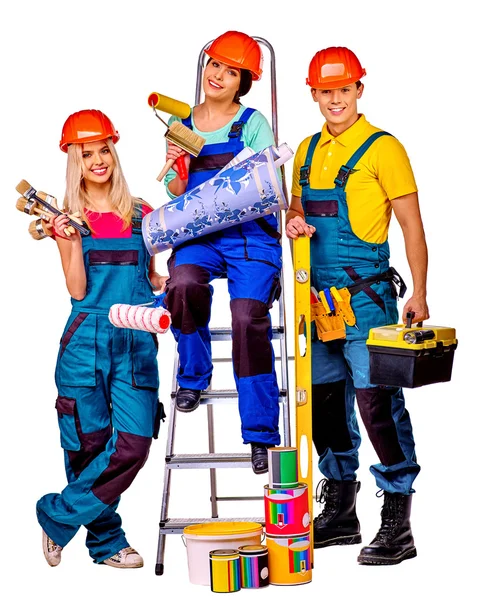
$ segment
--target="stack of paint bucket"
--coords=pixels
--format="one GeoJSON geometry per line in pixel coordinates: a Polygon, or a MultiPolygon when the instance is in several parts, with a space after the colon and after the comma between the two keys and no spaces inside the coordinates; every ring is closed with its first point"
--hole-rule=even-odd
{"type": "Polygon", "coordinates": [[[310,515],[307,484],[298,482],[297,448],[275,447],[268,450],[269,472],[269,485],[264,486],[266,543],[269,555],[269,582],[274,585],[298,585],[310,582],[312,578],[310,543],[310,515]]]}

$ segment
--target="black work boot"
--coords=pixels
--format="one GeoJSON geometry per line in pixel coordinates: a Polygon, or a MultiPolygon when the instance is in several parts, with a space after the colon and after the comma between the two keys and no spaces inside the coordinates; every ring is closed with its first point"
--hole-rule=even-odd
{"type": "Polygon", "coordinates": [[[360,564],[373,565],[392,565],[417,556],[410,524],[410,518],[412,495],[392,494],[384,491],[384,502],[381,513],[382,522],[378,533],[369,545],[362,548],[357,560],[360,564]]]}
{"type": "Polygon", "coordinates": [[[195,410],[200,405],[201,390],[197,390],[185,388],[180,387],[177,392],[175,402],[177,410],[181,412],[191,412],[195,410]]]}
{"type": "Polygon", "coordinates": [[[344,481],[323,479],[319,484],[324,481],[318,501],[325,504],[321,514],[314,519],[314,548],[320,548],[333,545],[347,545],[361,543],[360,524],[356,514],[356,497],[360,487],[360,482],[354,481],[344,481]]]}
{"type": "Polygon", "coordinates": [[[251,442],[251,458],[252,468],[255,474],[262,474],[268,472],[268,448],[269,446],[264,444],[251,442]]]}

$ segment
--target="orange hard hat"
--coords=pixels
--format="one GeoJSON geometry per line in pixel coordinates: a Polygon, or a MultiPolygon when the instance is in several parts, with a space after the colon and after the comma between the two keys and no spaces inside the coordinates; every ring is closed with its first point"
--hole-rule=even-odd
{"type": "Polygon", "coordinates": [[[83,110],[70,115],[63,126],[60,147],[63,152],[68,152],[68,144],[83,143],[102,140],[111,137],[114,144],[119,140],[119,134],[114,127],[112,122],[105,114],[98,110],[83,110]]]}
{"type": "Polygon", "coordinates": [[[314,56],[309,66],[309,74],[305,82],[313,88],[320,89],[335,89],[359,81],[367,72],[363,69],[356,55],[350,49],[343,47],[330,47],[317,52],[314,56]]]}
{"type": "Polygon", "coordinates": [[[215,39],[205,51],[210,57],[235,68],[249,70],[252,74],[252,80],[259,80],[262,74],[262,66],[263,58],[261,49],[257,41],[251,37],[241,32],[233,31],[228,31],[215,39]]]}

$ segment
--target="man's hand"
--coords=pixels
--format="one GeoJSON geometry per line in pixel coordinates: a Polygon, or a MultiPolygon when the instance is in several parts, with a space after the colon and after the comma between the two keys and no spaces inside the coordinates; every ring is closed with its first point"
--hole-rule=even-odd
{"type": "Polygon", "coordinates": [[[303,218],[299,216],[296,216],[289,220],[286,227],[286,236],[290,239],[297,239],[301,235],[305,235],[310,238],[316,230],[316,228],[312,226],[307,224],[303,218]]]}
{"type": "Polygon", "coordinates": [[[403,323],[407,323],[407,312],[413,312],[414,316],[412,322],[413,323],[424,321],[430,318],[429,312],[426,300],[426,298],[413,295],[406,303],[404,307],[402,315],[402,319],[403,323]]]}

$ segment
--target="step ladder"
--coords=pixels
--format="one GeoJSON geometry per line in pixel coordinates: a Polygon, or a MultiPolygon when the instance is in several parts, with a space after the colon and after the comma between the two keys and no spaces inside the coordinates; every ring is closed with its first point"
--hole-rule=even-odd
{"type": "MultiPolygon", "coordinates": [[[[265,523],[262,503],[259,517],[219,518],[218,502],[263,500],[263,496],[218,496],[216,469],[251,468],[251,453],[215,453],[214,404],[237,403],[238,394],[236,389],[209,389],[202,393],[199,410],[205,405],[207,412],[208,453],[199,454],[183,454],[175,453],[176,413],[175,400],[178,387],[176,377],[179,365],[179,357],[176,351],[174,363],[172,388],[165,456],[164,478],[159,529],[158,547],[155,574],[161,576],[164,572],[164,562],[166,534],[182,534],[185,527],[206,522],[212,520],[226,522],[236,521],[265,523]],[[210,518],[174,518],[169,516],[169,506],[172,471],[178,469],[209,469],[210,485],[210,518]]],[[[283,291],[278,301],[278,324],[272,326],[272,343],[277,340],[274,350],[276,362],[280,363],[279,396],[281,441],[284,446],[291,446],[287,347],[283,273],[281,270],[280,280],[283,291]]],[[[275,58],[273,47],[264,38],[254,37],[257,42],[268,49],[270,56],[272,128],[276,144],[278,143],[277,106],[275,58]]],[[[221,363],[227,363],[232,372],[232,358],[215,357],[214,350],[217,342],[231,342],[231,328],[217,328],[211,327],[212,362],[215,368],[221,363]]],[[[204,50],[209,46],[210,42],[201,49],[198,62],[195,104],[200,103],[202,75],[205,55],[204,50]]],[[[281,166],[283,188],[286,199],[287,195],[284,170],[281,166]]],[[[280,212],[280,230],[284,229],[282,215],[280,212]]]]}

